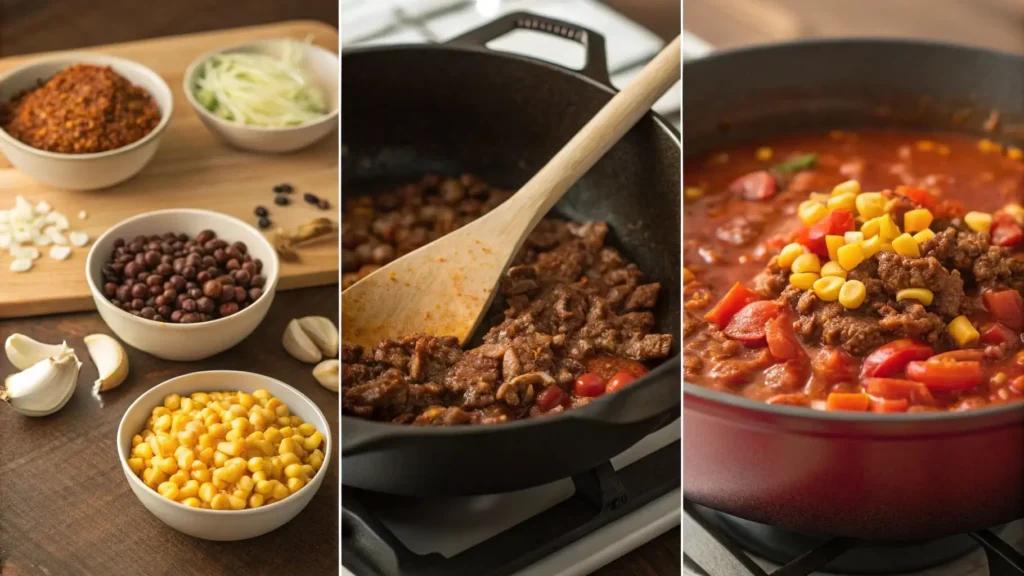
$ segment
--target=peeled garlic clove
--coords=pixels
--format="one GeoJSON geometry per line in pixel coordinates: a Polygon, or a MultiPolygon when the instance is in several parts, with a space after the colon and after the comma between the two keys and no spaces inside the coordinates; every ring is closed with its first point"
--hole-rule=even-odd
{"type": "Polygon", "coordinates": [[[10,362],[19,370],[26,370],[41,361],[55,356],[62,352],[67,347],[65,342],[59,345],[51,345],[39,342],[27,336],[20,334],[13,334],[5,341],[5,351],[10,362]]]}
{"type": "Polygon", "coordinates": [[[338,330],[332,321],[326,317],[318,316],[308,316],[298,319],[299,324],[308,337],[312,340],[326,358],[334,358],[338,356],[339,344],[339,334],[338,330]]]}
{"type": "Polygon", "coordinates": [[[28,416],[44,416],[60,410],[73,395],[81,364],[71,349],[64,345],[55,356],[42,360],[27,369],[7,377],[0,389],[0,398],[21,414],[28,416]]]}
{"type": "Polygon", "coordinates": [[[104,392],[117,387],[127,378],[129,370],[129,363],[127,355],[123,347],[117,340],[106,334],[94,334],[85,336],[84,340],[89,354],[97,368],[99,377],[94,384],[93,392],[104,392]]]}
{"type": "Polygon", "coordinates": [[[313,364],[318,363],[322,358],[322,352],[309,336],[303,330],[297,319],[293,319],[287,326],[283,336],[282,343],[285,349],[294,357],[302,362],[313,364]]]}
{"type": "Polygon", "coordinates": [[[320,362],[313,370],[313,374],[317,381],[325,388],[332,391],[337,392],[339,388],[339,378],[340,364],[338,359],[330,359],[320,362]]]}

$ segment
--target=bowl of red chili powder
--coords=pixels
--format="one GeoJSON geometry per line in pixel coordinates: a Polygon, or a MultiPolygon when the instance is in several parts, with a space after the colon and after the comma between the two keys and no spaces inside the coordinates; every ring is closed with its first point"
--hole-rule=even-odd
{"type": "Polygon", "coordinates": [[[31,62],[0,76],[0,150],[15,167],[30,177],[55,187],[76,190],[90,190],[110,187],[131,178],[143,169],[153,156],[172,113],[173,101],[169,87],[156,72],[136,62],[124,59],[91,53],[69,53],[31,62]]]}

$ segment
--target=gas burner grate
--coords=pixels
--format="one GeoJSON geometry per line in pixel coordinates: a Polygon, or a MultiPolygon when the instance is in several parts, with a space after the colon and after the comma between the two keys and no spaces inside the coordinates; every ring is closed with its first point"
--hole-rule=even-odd
{"type": "MultiPolygon", "coordinates": [[[[690,573],[706,576],[812,576],[826,572],[833,573],[846,571],[864,574],[892,573],[896,561],[879,555],[875,543],[849,538],[820,539],[802,552],[780,561],[785,564],[773,570],[762,568],[743,548],[750,548],[763,557],[786,555],[770,545],[744,536],[742,525],[750,525],[776,532],[785,539],[790,533],[742,520],[710,510],[683,499],[684,565],[690,573]],[[862,557],[873,559],[875,563],[852,568],[849,561],[843,566],[844,556],[855,556],[859,551],[866,552],[862,557]]],[[[898,566],[895,570],[903,572],[919,570],[948,562],[967,554],[980,546],[987,560],[989,576],[1024,576],[1024,555],[990,529],[928,543],[903,546],[888,545],[880,550],[913,552],[909,556],[917,558],[918,565],[898,566]]],[[[810,537],[793,536],[811,541],[810,537]]],[[[914,562],[902,557],[903,562],[914,562]]]]}
{"type": "Polygon", "coordinates": [[[446,575],[509,576],[680,487],[680,464],[681,442],[677,440],[618,470],[609,462],[571,478],[575,491],[571,497],[454,556],[447,557],[437,553],[415,554],[381,521],[382,512],[403,498],[342,486],[342,563],[349,571],[360,576],[438,576],[446,575]]]}

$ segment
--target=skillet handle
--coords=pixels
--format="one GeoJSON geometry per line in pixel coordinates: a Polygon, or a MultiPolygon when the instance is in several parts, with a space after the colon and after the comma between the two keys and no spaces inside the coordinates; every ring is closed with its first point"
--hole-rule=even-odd
{"type": "Polygon", "coordinates": [[[449,40],[444,43],[471,47],[486,48],[487,43],[515,30],[524,29],[537,31],[574,41],[584,46],[586,54],[584,64],[580,72],[587,77],[610,87],[610,78],[608,70],[604,37],[600,34],[582,26],[551,18],[526,12],[516,12],[508,14],[449,40]]]}

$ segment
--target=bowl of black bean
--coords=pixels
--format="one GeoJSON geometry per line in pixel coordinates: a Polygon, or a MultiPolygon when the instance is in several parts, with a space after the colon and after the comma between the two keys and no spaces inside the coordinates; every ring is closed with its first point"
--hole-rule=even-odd
{"type": "Polygon", "coordinates": [[[234,346],[250,335],[264,318],[272,302],[278,278],[279,260],[270,242],[252,226],[236,218],[216,212],[196,209],[174,209],[150,212],[128,219],[112,227],[93,244],[86,262],[87,281],[101,317],[119,338],[129,345],[164,359],[179,361],[191,361],[204,359],[234,346]]]}

